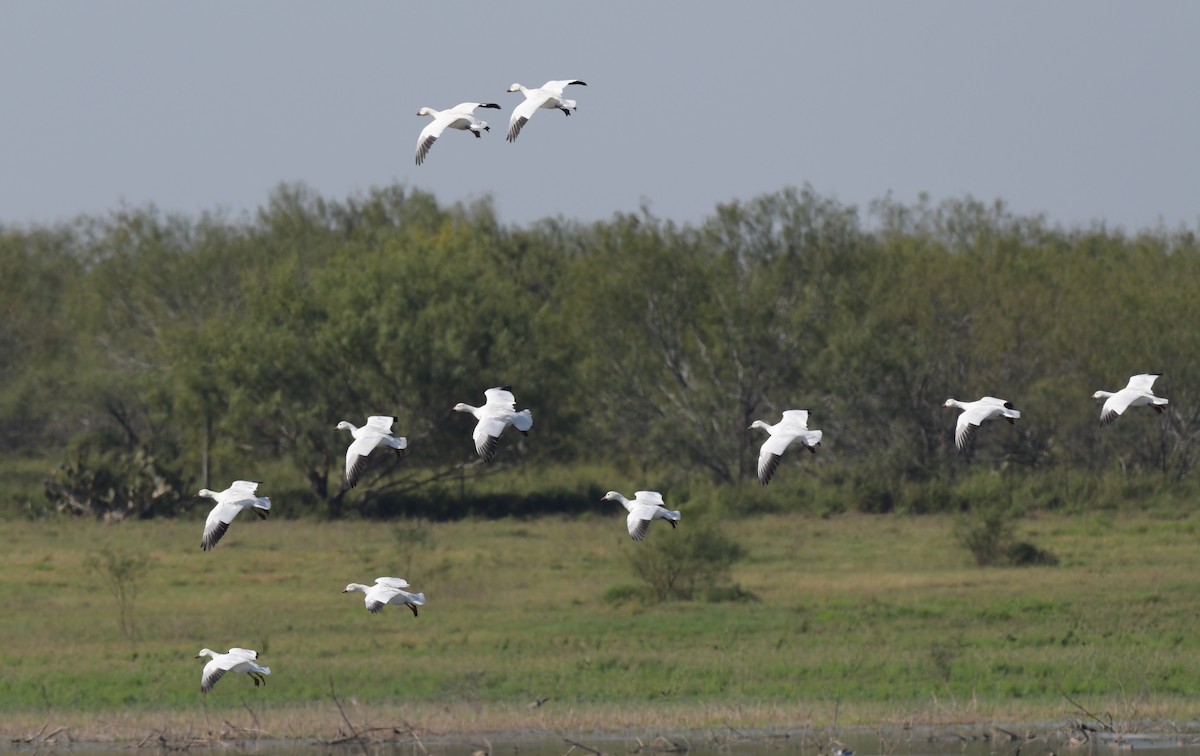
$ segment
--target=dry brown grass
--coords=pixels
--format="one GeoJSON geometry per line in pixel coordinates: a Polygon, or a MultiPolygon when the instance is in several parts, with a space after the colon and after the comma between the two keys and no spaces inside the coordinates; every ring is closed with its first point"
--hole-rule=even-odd
{"type": "MultiPolygon", "coordinates": [[[[650,739],[662,733],[791,732],[827,733],[853,729],[891,732],[955,729],[983,732],[996,725],[1020,731],[1051,732],[1073,721],[1094,722],[1086,712],[1064,700],[1056,707],[1011,702],[999,707],[985,707],[976,702],[943,701],[933,697],[924,706],[899,708],[880,704],[818,702],[661,704],[653,707],[615,704],[563,704],[550,700],[540,707],[507,704],[417,703],[390,705],[344,702],[345,713],[357,734],[376,741],[419,740],[426,744],[551,737],[621,737],[650,739]]],[[[196,745],[250,740],[336,742],[353,736],[335,702],[317,704],[162,712],[127,710],[84,712],[59,711],[49,716],[28,712],[6,717],[0,732],[13,741],[54,735],[57,742],[196,745]]],[[[1134,703],[1119,697],[1096,703],[1096,712],[1118,713],[1110,719],[1116,732],[1176,732],[1195,714],[1191,700],[1144,700],[1134,703]]]]}

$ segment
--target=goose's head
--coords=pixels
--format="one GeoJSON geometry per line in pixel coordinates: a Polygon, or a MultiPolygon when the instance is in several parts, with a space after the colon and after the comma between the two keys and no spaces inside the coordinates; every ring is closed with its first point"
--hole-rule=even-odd
{"type": "Polygon", "coordinates": [[[428,107],[422,107],[417,111],[416,115],[421,116],[432,116],[436,115],[436,111],[428,107]]]}
{"type": "Polygon", "coordinates": [[[760,428],[767,429],[768,425],[763,421],[759,420],[755,420],[746,430],[752,430],[756,428],[760,428]]]}
{"type": "Polygon", "coordinates": [[[942,407],[956,407],[960,406],[960,402],[955,399],[951,398],[946,400],[942,407]]]}
{"type": "Polygon", "coordinates": [[[217,496],[216,492],[206,488],[198,490],[197,496],[200,497],[215,499],[217,496]]]}
{"type": "Polygon", "coordinates": [[[364,592],[364,593],[368,590],[368,586],[360,584],[355,583],[351,583],[346,586],[346,588],[341,592],[345,593],[356,592],[364,592]]]}
{"type": "Polygon", "coordinates": [[[1095,400],[1105,399],[1113,395],[1109,391],[1099,390],[1093,394],[1091,398],[1095,400]]]}
{"type": "Polygon", "coordinates": [[[523,91],[527,88],[518,83],[513,83],[506,91],[510,93],[514,92],[523,91]]]}
{"type": "Polygon", "coordinates": [[[341,421],[335,426],[335,430],[354,430],[354,426],[347,421],[341,421]]]}
{"type": "Polygon", "coordinates": [[[216,655],[215,652],[207,648],[202,648],[199,652],[195,658],[203,658],[207,656],[211,657],[216,655]]]}
{"type": "Polygon", "coordinates": [[[614,491],[609,491],[602,497],[601,501],[619,501],[625,498],[624,496],[618,492],[614,491]]]}
{"type": "Polygon", "coordinates": [[[475,409],[473,407],[465,403],[460,402],[453,407],[453,411],[460,412],[471,412],[475,409]]]}

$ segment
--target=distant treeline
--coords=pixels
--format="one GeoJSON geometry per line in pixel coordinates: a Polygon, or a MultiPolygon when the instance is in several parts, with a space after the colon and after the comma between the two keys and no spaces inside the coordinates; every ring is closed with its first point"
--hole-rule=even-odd
{"type": "Polygon", "coordinates": [[[428,194],[395,186],[339,202],[290,185],[276,191],[254,217],[175,217],[145,207],[48,227],[0,228],[0,447],[9,467],[45,460],[48,494],[7,486],[4,505],[152,515],[170,512],[204,483],[221,489],[233,478],[269,479],[259,493],[292,496],[296,509],[330,513],[463,515],[462,500],[480,514],[570,509],[602,489],[569,492],[570,468],[624,470],[648,487],[702,488],[742,506],[787,507],[822,499],[828,509],[925,511],[963,506],[963,486],[1000,478],[1010,499],[1025,490],[1035,505],[1087,503],[1101,481],[1122,480],[1119,496],[1187,489],[1200,452],[1200,246],[1192,230],[1064,229],[969,199],[907,206],[885,199],[862,211],[803,188],[723,205],[699,226],[680,226],[643,211],[592,224],[550,219],[523,228],[501,225],[488,202],[445,207],[428,194]],[[362,486],[342,495],[341,470],[349,435],[332,429],[342,418],[360,425],[367,414],[394,414],[411,451],[400,467],[378,466],[362,486]],[[481,403],[484,388],[509,385],[536,421],[528,438],[505,435],[493,467],[474,464],[471,417],[449,411],[456,402],[481,403]],[[812,410],[810,426],[825,431],[818,455],[788,458],[769,488],[760,490],[753,474],[761,433],[745,431],[755,418],[775,422],[788,407],[812,410]],[[1024,414],[1018,423],[985,425],[970,456],[956,454],[951,437],[957,411],[941,406],[948,397],[971,401],[985,394],[1007,398],[1024,414]],[[1101,431],[1095,389],[1118,389],[1140,372],[1162,372],[1155,391],[1172,402],[1161,417],[1140,407],[1101,431]],[[486,474],[518,468],[533,488],[527,496],[499,493],[486,474]],[[536,483],[539,470],[557,470],[559,486],[536,483]]]}

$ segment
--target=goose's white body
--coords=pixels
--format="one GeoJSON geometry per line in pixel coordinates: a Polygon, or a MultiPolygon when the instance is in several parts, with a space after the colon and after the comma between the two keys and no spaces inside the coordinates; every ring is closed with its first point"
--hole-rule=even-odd
{"type": "Polygon", "coordinates": [[[510,118],[507,136],[507,141],[514,142],[524,125],[532,118],[539,108],[558,109],[568,116],[577,108],[576,101],[564,97],[565,86],[574,85],[586,86],[585,82],[573,79],[571,80],[555,80],[549,81],[539,88],[528,88],[518,83],[511,85],[507,92],[522,92],[526,99],[515,108],[510,118]]]}
{"type": "Polygon", "coordinates": [[[500,109],[500,105],[493,103],[460,103],[452,108],[440,111],[423,106],[417,113],[418,116],[430,116],[434,119],[421,130],[416,147],[416,165],[423,164],[432,146],[447,128],[469,131],[480,139],[482,131],[491,131],[487,122],[478,119],[473,115],[476,108],[500,109]]]}
{"type": "Polygon", "coordinates": [[[634,541],[643,541],[653,520],[663,519],[669,522],[674,530],[681,517],[680,512],[667,509],[661,494],[655,491],[637,491],[633,500],[628,499],[617,491],[609,491],[601,501],[619,501],[628,512],[627,521],[627,530],[634,541]]]}
{"type": "Polygon", "coordinates": [[[374,585],[370,586],[354,583],[348,584],[342,593],[359,592],[366,594],[365,599],[366,608],[372,613],[379,613],[385,605],[389,604],[405,605],[411,610],[414,616],[418,616],[418,607],[425,604],[425,598],[423,593],[411,593],[402,589],[409,587],[409,583],[404,578],[386,577],[378,577],[374,585]]]}
{"type": "Polygon", "coordinates": [[[761,428],[768,432],[769,437],[760,448],[757,470],[758,477],[762,485],[768,485],[780,462],[782,456],[789,445],[798,440],[803,447],[814,453],[823,436],[821,430],[809,430],[807,426],[809,413],[807,410],[787,410],[782,413],[781,421],[772,425],[760,420],[754,421],[748,429],[761,428]]]}
{"type": "Polygon", "coordinates": [[[1093,395],[1093,399],[1105,399],[1100,418],[1101,428],[1113,422],[1130,407],[1149,405],[1158,413],[1162,413],[1169,402],[1166,398],[1159,397],[1154,394],[1152,388],[1154,382],[1162,374],[1156,373],[1131,375],[1126,387],[1114,393],[1102,390],[1096,391],[1093,395]]]}
{"type": "Polygon", "coordinates": [[[201,682],[201,692],[208,693],[227,672],[245,673],[252,677],[256,687],[267,682],[264,676],[271,674],[270,668],[257,664],[257,652],[251,649],[231,648],[227,654],[221,654],[204,647],[195,658],[212,657],[203,668],[201,682]]]}
{"type": "Polygon", "coordinates": [[[368,457],[375,448],[384,447],[394,449],[398,457],[402,457],[407,447],[406,437],[393,437],[391,428],[396,418],[389,416],[369,416],[366,425],[357,428],[352,424],[346,421],[339,422],[335,430],[349,429],[354,439],[346,451],[344,488],[354,488],[365,471],[368,457]]]}
{"type": "Polygon", "coordinates": [[[250,509],[262,519],[267,519],[271,507],[270,498],[255,496],[258,482],[239,480],[233,482],[229,488],[219,492],[203,489],[198,492],[198,496],[215,499],[217,503],[207,516],[202,541],[202,549],[206,551],[214,548],[238,514],[245,509],[250,509]]]}
{"type": "Polygon", "coordinates": [[[456,404],[453,410],[473,414],[478,420],[473,433],[473,437],[478,454],[486,462],[490,462],[493,458],[498,445],[498,439],[505,428],[511,425],[525,435],[533,425],[531,411],[527,409],[516,411],[514,395],[508,387],[494,387],[485,391],[486,403],[481,408],[463,403],[456,404]]]}
{"type": "Polygon", "coordinates": [[[1000,398],[986,396],[974,402],[961,402],[952,398],[947,400],[943,406],[962,409],[957,421],[955,437],[956,446],[960,452],[967,450],[978,428],[983,422],[995,418],[1004,418],[1011,424],[1021,417],[1021,413],[1013,407],[1012,403],[1000,398]]]}

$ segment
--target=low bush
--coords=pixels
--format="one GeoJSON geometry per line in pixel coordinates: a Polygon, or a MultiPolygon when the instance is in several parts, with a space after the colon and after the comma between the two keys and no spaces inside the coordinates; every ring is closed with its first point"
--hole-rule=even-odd
{"type": "Polygon", "coordinates": [[[1058,558],[1053,554],[1029,542],[1017,540],[1016,531],[1017,515],[1013,509],[1004,505],[990,504],[969,511],[960,516],[954,528],[954,535],[959,544],[971,554],[977,565],[981,567],[998,566],[1052,566],[1058,564],[1058,558]]]}
{"type": "Polygon", "coordinates": [[[109,520],[121,520],[128,516],[143,518],[176,514],[185,502],[181,478],[176,472],[163,466],[150,451],[140,447],[132,451],[104,449],[99,445],[86,445],[74,451],[45,483],[46,498],[57,511],[109,520]]]}
{"type": "Polygon", "coordinates": [[[747,554],[743,548],[720,530],[703,521],[682,524],[673,532],[661,532],[667,529],[660,525],[657,532],[652,532],[646,542],[631,544],[628,554],[628,563],[635,577],[645,583],[653,600],[659,603],[672,600],[688,600],[709,595],[707,591],[729,585],[731,566],[747,554]]]}

